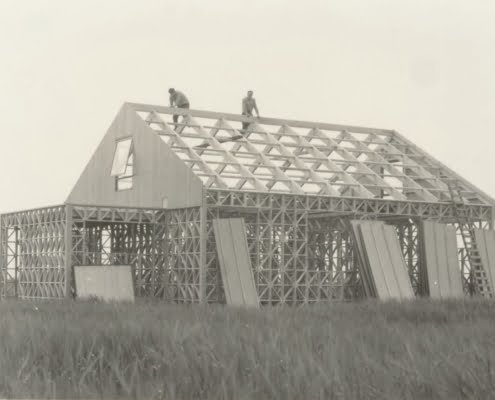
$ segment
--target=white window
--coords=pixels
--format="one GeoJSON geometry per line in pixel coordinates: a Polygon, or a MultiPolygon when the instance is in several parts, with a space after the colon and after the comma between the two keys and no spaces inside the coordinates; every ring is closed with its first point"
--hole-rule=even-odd
{"type": "Polygon", "coordinates": [[[121,175],[125,173],[126,166],[131,152],[132,142],[132,138],[120,140],[117,143],[114,155],[113,163],[112,167],[111,176],[117,176],[121,175]]]}
{"type": "Polygon", "coordinates": [[[132,139],[124,139],[117,142],[112,167],[111,176],[115,176],[115,190],[118,191],[133,189],[134,163],[134,154],[133,150],[132,139]]]}

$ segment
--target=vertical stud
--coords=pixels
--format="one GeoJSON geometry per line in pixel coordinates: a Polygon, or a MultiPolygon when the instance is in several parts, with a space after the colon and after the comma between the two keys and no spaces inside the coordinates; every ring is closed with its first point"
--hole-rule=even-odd
{"type": "Polygon", "coordinates": [[[72,218],[73,220],[72,211],[72,206],[66,204],[65,209],[66,216],[65,221],[65,230],[64,234],[65,244],[65,297],[69,299],[72,295],[71,289],[72,279],[72,218]]]}
{"type": "Polygon", "coordinates": [[[202,199],[202,203],[200,209],[200,264],[199,268],[200,288],[200,303],[205,305],[206,301],[206,297],[207,271],[206,272],[207,264],[206,252],[207,248],[207,213],[206,194],[203,188],[202,199]]]}

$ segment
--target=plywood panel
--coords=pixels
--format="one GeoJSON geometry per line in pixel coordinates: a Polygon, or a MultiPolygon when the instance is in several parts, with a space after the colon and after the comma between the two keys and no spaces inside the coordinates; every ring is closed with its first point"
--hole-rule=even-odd
{"type": "Polygon", "coordinates": [[[376,288],[376,296],[384,300],[390,297],[386,278],[382,270],[377,248],[371,228],[370,223],[359,223],[359,231],[364,252],[369,270],[369,274],[372,278],[376,288]]]}
{"type": "Polygon", "coordinates": [[[359,270],[361,275],[366,296],[371,297],[376,297],[376,288],[374,283],[373,278],[370,274],[369,266],[367,265],[367,261],[365,251],[363,247],[359,226],[360,222],[358,221],[351,221],[350,223],[352,228],[353,240],[355,248],[359,262],[359,270]]]}
{"type": "Polygon", "coordinates": [[[384,300],[391,299],[407,299],[414,298],[414,294],[408,274],[407,269],[394,228],[378,221],[361,222],[357,225],[360,232],[360,236],[362,241],[362,246],[366,256],[369,273],[372,277],[376,288],[376,293],[377,297],[384,300]]]}
{"type": "Polygon", "coordinates": [[[239,306],[251,306],[260,307],[251,264],[246,235],[246,231],[244,220],[240,218],[232,218],[230,219],[215,219],[213,223],[217,251],[225,293],[227,304],[239,306]]]}
{"type": "Polygon", "coordinates": [[[127,301],[134,302],[134,288],[132,278],[131,266],[102,266],[74,266],[74,276],[75,280],[77,297],[84,299],[95,297],[99,298],[105,301],[127,301]]]}
{"type": "Polygon", "coordinates": [[[455,298],[464,296],[462,285],[461,273],[457,257],[457,240],[455,228],[442,224],[426,221],[423,224],[423,244],[424,258],[428,276],[429,293],[431,298],[455,298]]]}
{"type": "Polygon", "coordinates": [[[66,203],[85,205],[119,206],[153,208],[162,208],[165,200],[168,208],[178,208],[196,206],[201,206],[203,183],[191,170],[129,106],[124,105],[96,150],[67,199],[66,203]],[[115,177],[111,176],[112,165],[117,141],[126,138],[132,138],[134,155],[135,173],[132,190],[115,191],[115,177]]]}
{"type": "Polygon", "coordinates": [[[398,284],[400,298],[413,298],[414,294],[408,272],[407,266],[404,259],[400,245],[395,228],[389,225],[382,225],[382,229],[385,237],[385,244],[386,244],[390,262],[389,266],[398,284]]]}
{"type": "Polygon", "coordinates": [[[482,229],[475,229],[475,238],[477,246],[481,256],[482,264],[485,270],[489,280],[492,289],[492,293],[495,286],[495,231],[482,229]]]}
{"type": "Polygon", "coordinates": [[[258,297],[254,279],[248,246],[245,225],[243,219],[230,219],[231,232],[234,245],[234,250],[236,257],[241,287],[244,297],[244,301],[248,304],[258,304],[258,297]]]}

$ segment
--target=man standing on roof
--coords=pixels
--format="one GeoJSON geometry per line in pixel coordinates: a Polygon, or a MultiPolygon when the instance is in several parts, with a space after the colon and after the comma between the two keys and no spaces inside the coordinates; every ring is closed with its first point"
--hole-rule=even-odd
{"type": "MultiPolygon", "coordinates": [[[[247,96],[242,100],[242,115],[252,117],[253,115],[253,109],[256,113],[258,118],[259,118],[259,113],[256,102],[255,98],[253,96],[253,90],[252,92],[251,90],[247,92],[247,96]]],[[[242,128],[241,133],[245,135],[246,131],[250,124],[249,122],[243,122],[242,124],[242,128]]]]}
{"type": "MultiPolygon", "coordinates": [[[[190,108],[190,106],[188,98],[182,92],[178,91],[171,87],[168,91],[170,95],[170,106],[173,107],[188,109],[190,108]]],[[[174,114],[173,116],[173,120],[174,124],[178,124],[179,114],[174,114]]],[[[174,125],[175,130],[177,125],[174,125]]]]}

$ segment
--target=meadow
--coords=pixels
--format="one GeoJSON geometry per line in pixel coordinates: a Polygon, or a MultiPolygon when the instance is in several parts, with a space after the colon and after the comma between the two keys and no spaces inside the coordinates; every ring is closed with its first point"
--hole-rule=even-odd
{"type": "Polygon", "coordinates": [[[406,303],[373,302],[322,304],[297,308],[273,307],[256,310],[228,308],[224,306],[184,306],[142,301],[135,304],[109,304],[67,301],[43,303],[12,301],[0,301],[0,398],[209,399],[495,399],[495,308],[492,302],[476,300],[432,302],[424,299],[406,303]]]}

